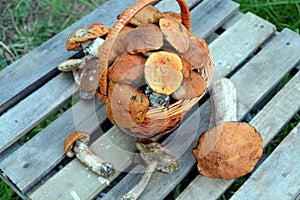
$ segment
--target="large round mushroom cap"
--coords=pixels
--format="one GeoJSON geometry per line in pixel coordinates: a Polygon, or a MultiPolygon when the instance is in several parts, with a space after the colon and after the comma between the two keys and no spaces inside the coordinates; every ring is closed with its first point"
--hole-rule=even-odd
{"type": "Polygon", "coordinates": [[[200,173],[205,176],[228,179],[234,179],[243,176],[252,171],[262,154],[263,150],[262,144],[263,145],[261,136],[253,127],[246,123],[242,122],[226,122],[215,127],[208,132],[203,133],[199,139],[197,147],[192,152],[198,163],[197,167],[200,173]]]}
{"type": "Polygon", "coordinates": [[[88,133],[81,131],[75,131],[68,135],[69,136],[65,139],[64,144],[64,150],[67,156],[69,157],[73,157],[75,154],[73,148],[77,141],[81,142],[85,144],[88,144],[90,137],[88,133]]]}
{"type": "Polygon", "coordinates": [[[85,66],[80,70],[80,85],[83,90],[89,92],[95,92],[98,87],[98,74],[97,69],[98,63],[98,59],[97,57],[93,57],[89,59],[86,59],[85,64],[85,66]]]}
{"type": "Polygon", "coordinates": [[[160,52],[155,52],[150,55],[147,60],[145,64],[145,70],[144,68],[146,82],[152,90],[160,94],[170,95],[179,88],[183,79],[183,75],[182,70],[183,68],[181,60],[179,56],[173,53],[162,51],[158,51],[160,52]]]}
{"type": "Polygon", "coordinates": [[[141,10],[131,19],[129,23],[136,26],[148,23],[152,23],[152,24],[156,22],[161,16],[161,12],[155,7],[151,5],[148,5],[141,10]]]}

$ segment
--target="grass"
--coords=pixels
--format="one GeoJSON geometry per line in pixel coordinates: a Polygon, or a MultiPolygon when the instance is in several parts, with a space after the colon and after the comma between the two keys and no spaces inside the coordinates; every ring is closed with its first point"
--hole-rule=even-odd
{"type": "MultiPolygon", "coordinates": [[[[1,55],[0,60],[0,70],[2,69],[64,29],[80,18],[93,10],[105,1],[102,0],[45,0],[8,0],[0,3],[0,51],[1,55]]],[[[289,28],[299,34],[300,20],[300,0],[234,0],[241,5],[241,11],[244,12],[250,11],[276,25],[277,29],[280,31],[285,28],[289,28]]],[[[283,130],[267,148],[269,154],[281,140],[288,134],[292,127],[300,121],[299,112],[291,122],[283,130]]],[[[27,140],[42,129],[59,116],[66,108],[63,107],[44,121],[34,129],[32,130],[30,134],[23,137],[23,140],[27,140]]],[[[19,200],[20,198],[2,181],[0,181],[0,199],[6,199],[19,200]]],[[[234,187],[238,188],[244,180],[238,180],[234,187]]],[[[221,199],[228,199],[225,196],[221,199]]]]}

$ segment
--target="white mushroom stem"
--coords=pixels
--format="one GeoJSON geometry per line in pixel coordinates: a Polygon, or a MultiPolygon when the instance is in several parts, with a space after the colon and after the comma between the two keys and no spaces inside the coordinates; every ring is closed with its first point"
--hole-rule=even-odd
{"type": "Polygon", "coordinates": [[[212,115],[210,125],[210,129],[215,126],[221,124],[225,122],[233,121],[237,121],[237,110],[236,93],[236,89],[232,82],[228,79],[226,78],[222,78],[220,79],[215,81],[213,84],[211,92],[212,110],[212,115]]]}
{"type": "Polygon", "coordinates": [[[94,40],[90,43],[91,42],[83,43],[82,45],[84,53],[90,55],[97,57],[98,57],[98,49],[100,45],[101,47],[102,43],[103,45],[104,39],[100,38],[97,38],[94,40]]]}
{"type": "Polygon", "coordinates": [[[73,69],[72,71],[74,80],[76,85],[79,86],[80,86],[80,77],[78,73],[78,70],[77,69],[73,69]]]}
{"type": "Polygon", "coordinates": [[[145,172],[142,177],[140,181],[127,193],[122,197],[122,200],[134,200],[138,199],[138,198],[142,193],[145,189],[149,182],[152,175],[156,168],[159,163],[159,161],[157,160],[152,160],[147,166],[145,170],[145,172]]]}
{"type": "Polygon", "coordinates": [[[115,172],[115,170],[110,163],[104,163],[104,162],[99,156],[95,155],[87,145],[79,141],[77,141],[75,146],[74,147],[74,151],[78,159],[89,168],[94,172],[103,177],[108,177],[114,174],[115,172]]]}

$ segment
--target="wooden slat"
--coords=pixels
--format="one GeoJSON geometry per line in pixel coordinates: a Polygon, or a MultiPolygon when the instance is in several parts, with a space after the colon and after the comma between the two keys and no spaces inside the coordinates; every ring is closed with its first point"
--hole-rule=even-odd
{"type": "Polygon", "coordinates": [[[67,52],[65,49],[65,42],[68,34],[81,27],[97,22],[101,22],[111,27],[120,11],[132,4],[132,0],[110,0],[89,14],[67,28],[24,56],[20,59],[0,71],[0,83],[1,87],[0,100],[0,114],[33,91],[37,89],[42,82],[49,80],[47,77],[56,67],[61,61],[65,60],[75,53],[71,52],[67,52]]]}
{"type": "MultiPolygon", "coordinates": [[[[210,109],[208,101],[196,112],[185,121],[176,132],[176,136],[173,134],[162,143],[168,144],[172,152],[185,152],[183,155],[177,154],[180,158],[178,160],[180,166],[178,171],[170,175],[166,175],[158,173],[154,173],[148,186],[141,196],[141,199],[163,199],[185,176],[189,171],[195,162],[193,157],[190,152],[196,141],[200,133],[201,133],[207,129],[210,109]],[[192,139],[190,146],[182,151],[181,142],[192,139]],[[191,130],[191,127],[198,129],[198,131],[191,130]],[[160,194],[157,196],[152,194],[160,194]],[[172,143],[177,145],[171,145],[172,143]]],[[[135,184],[136,184],[140,177],[135,175],[134,173],[130,173],[108,192],[103,198],[108,199],[113,198],[118,199],[135,184]]],[[[243,23],[249,24],[248,28],[246,24],[239,32],[235,31],[237,27],[232,27],[226,31],[232,31],[231,37],[235,37],[240,34],[244,35],[246,38],[251,37],[259,38],[254,33],[248,34],[248,30],[253,26],[251,18],[253,17],[250,13],[241,19],[243,23]]],[[[231,41],[225,37],[219,37],[210,45],[213,56],[221,44],[229,48],[234,43],[226,43],[231,41]]],[[[249,52],[240,50],[246,46],[242,43],[236,42],[236,45],[240,44],[242,46],[229,54],[225,51],[220,51],[221,56],[231,56],[235,57],[235,53],[242,52],[245,54],[249,54],[255,47],[251,48],[247,48],[249,52]]],[[[270,26],[270,29],[264,33],[266,39],[275,29],[267,22],[257,18],[260,22],[270,26]]],[[[259,96],[262,95],[260,90],[256,90],[252,91],[251,85],[241,85],[242,89],[250,90],[259,96]]],[[[217,67],[219,70],[217,76],[223,75],[226,70],[222,73],[222,68],[219,68],[217,62],[217,67]]],[[[252,45],[260,45],[253,41],[252,41],[252,45]]],[[[236,59],[236,63],[239,63],[240,59],[236,59]]],[[[234,70],[235,63],[232,62],[234,70]]],[[[249,110],[244,110],[243,112],[247,112],[249,110]]],[[[250,42],[253,39],[249,39],[250,42]]],[[[257,101],[253,99],[254,102],[257,101]]]]}
{"type": "Polygon", "coordinates": [[[35,92],[27,98],[22,101],[0,117],[0,134],[2,139],[0,141],[0,152],[6,149],[10,145],[21,137],[49,115],[63,103],[67,101],[77,90],[74,83],[71,73],[66,74],[61,74],[48,83],[43,87],[39,90],[35,92]]]}
{"type": "MultiPolygon", "coordinates": [[[[300,74],[298,73],[282,90],[282,91],[275,96],[255,117],[250,123],[253,126],[262,134],[263,140],[265,145],[270,141],[299,109],[300,104],[299,101],[299,80],[300,74]]],[[[218,199],[226,189],[232,184],[234,180],[214,179],[199,175],[194,180],[183,192],[178,198],[183,200],[196,199],[218,199]]],[[[299,62],[299,47],[295,44],[286,52],[281,50],[282,46],[286,45],[286,42],[293,41],[297,42],[300,40],[299,36],[289,30],[284,30],[281,34],[276,37],[266,49],[266,54],[271,51],[274,53],[273,58],[277,56],[285,60],[289,58],[289,52],[294,52],[295,58],[288,64],[293,64],[295,60],[299,62]],[[279,45],[278,49],[273,47],[279,45]]],[[[263,49],[260,55],[257,55],[255,59],[249,64],[253,67],[260,66],[264,63],[265,49],[263,49]],[[263,63],[256,62],[257,57],[263,63]],[[252,65],[251,63],[255,63],[258,65],[252,65]]],[[[278,68],[280,65],[277,60],[272,60],[274,61],[263,65],[271,70],[273,75],[273,70],[278,68]]],[[[264,72],[260,71],[256,76],[266,79],[264,72]]],[[[242,101],[239,85],[235,84],[237,87],[240,101],[242,101]]],[[[283,68],[291,68],[287,65],[284,65],[283,68]]],[[[239,112],[239,117],[243,116],[243,113],[239,112]]],[[[275,82],[271,80],[277,80],[272,78],[268,82],[275,82]]],[[[240,109],[246,108],[240,104],[240,109]]],[[[248,80],[255,77],[248,76],[248,80]]],[[[268,69],[266,72],[270,72],[268,69]]],[[[249,93],[252,92],[248,90],[249,93]]]]}
{"type": "Polygon", "coordinates": [[[233,200],[240,199],[238,200],[249,199],[260,199],[264,200],[273,199],[279,199],[284,200],[295,199],[299,194],[300,189],[299,185],[300,167],[299,165],[300,161],[299,157],[300,153],[299,143],[300,137],[300,124],[291,131],[291,132],[260,167],[257,171],[255,171],[245,184],[237,191],[231,199],[233,200]]]}
{"type": "MultiPolygon", "coordinates": [[[[40,195],[43,195],[46,187],[46,190],[54,190],[50,192],[47,192],[47,194],[51,194],[50,193],[54,195],[58,193],[57,192],[61,194],[61,192],[59,188],[65,188],[61,185],[64,184],[62,181],[61,179],[59,185],[54,183],[50,180],[44,185],[46,186],[42,186],[41,189],[31,195],[31,197],[33,197],[37,198],[38,197],[36,196],[41,197],[40,195]]],[[[65,173],[69,173],[73,174],[75,173],[71,170],[69,170],[68,165],[60,172],[59,172],[57,176],[63,177],[64,176],[69,176],[67,175],[58,175],[64,172],[65,173]]],[[[95,193],[94,191],[95,189],[97,192],[98,190],[99,184],[97,180],[96,182],[97,184],[93,187],[95,187],[94,190],[92,190],[91,190],[88,192],[92,194],[87,194],[81,196],[90,196],[90,195],[95,193]]],[[[228,16],[232,15],[234,10],[236,10],[236,7],[231,7],[228,11],[224,18],[228,18],[228,16]]],[[[175,2],[172,2],[174,3],[169,5],[168,4],[168,8],[172,10],[173,10],[173,7],[172,7],[174,4],[174,9],[176,5],[177,6],[175,2]]],[[[158,4],[157,5],[158,8],[163,10],[164,8],[158,4]]],[[[78,186],[74,186],[73,190],[78,192],[78,188],[75,188],[78,186]]],[[[92,176],[92,178],[97,179],[97,176],[92,176]]],[[[68,182],[64,183],[67,185],[70,185],[70,183],[68,182]]],[[[95,149],[96,153],[100,153],[102,152],[98,152],[97,149],[95,149]]],[[[130,164],[128,161],[127,166],[131,165],[130,164]]],[[[53,181],[57,181],[57,179],[52,179],[53,181]]],[[[95,144],[90,145],[93,147],[94,145],[95,144]]],[[[189,3],[192,3],[190,0],[189,3]]],[[[218,9],[215,11],[218,12],[218,9]]],[[[198,13],[201,14],[201,13],[202,12],[198,13]]],[[[210,27],[215,27],[213,26],[212,26],[210,27]]]]}

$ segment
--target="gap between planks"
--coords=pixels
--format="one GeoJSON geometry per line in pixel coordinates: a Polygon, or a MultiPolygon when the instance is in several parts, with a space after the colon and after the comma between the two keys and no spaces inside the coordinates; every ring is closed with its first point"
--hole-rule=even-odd
{"type": "MultiPolygon", "coordinates": [[[[249,50],[244,52],[245,55],[243,55],[245,58],[250,54],[256,49],[258,44],[256,43],[261,43],[271,35],[274,31],[274,26],[266,22],[264,22],[266,25],[266,29],[263,31],[259,32],[262,38],[259,38],[260,42],[256,41],[251,41],[251,39],[249,39],[250,43],[248,44],[251,44],[243,47],[248,49],[249,50]]],[[[249,29],[249,27],[254,27],[254,22],[257,22],[254,20],[258,20],[258,18],[252,14],[249,13],[245,18],[240,24],[245,24],[245,21],[251,22],[248,28],[246,25],[245,29],[240,29],[245,31],[249,29]]],[[[47,183],[43,186],[41,188],[37,193],[31,195],[31,197],[35,197],[37,199],[43,197],[37,195],[42,195],[42,191],[46,191],[52,187],[55,187],[55,184],[48,182],[48,185],[47,183]]],[[[95,193],[94,191],[98,189],[100,187],[98,182],[97,184],[94,189],[95,190],[89,191],[91,193],[87,195],[82,193],[86,193],[83,190],[80,194],[80,196],[85,197],[93,197],[88,195],[90,195],[95,193]]],[[[63,173],[59,173],[51,179],[53,182],[58,181],[64,177],[63,173]]],[[[228,41],[226,37],[221,40],[219,40],[220,44],[224,44],[224,41],[228,41]]],[[[232,49],[228,49],[228,50],[221,52],[221,54],[227,55],[229,55],[225,53],[228,52],[232,49]]],[[[217,51],[218,47],[218,45],[217,44],[214,50],[212,48],[212,52],[217,51]]],[[[237,60],[236,58],[236,63],[240,63],[240,58],[238,58],[237,60]]],[[[74,188],[70,188],[68,189],[78,191],[78,189],[74,188]]],[[[55,191],[59,190],[57,189],[51,188],[55,191]]],[[[235,65],[230,66],[234,69],[235,65]]],[[[249,37],[254,36],[251,33],[249,37]]],[[[239,48],[235,50],[237,51],[241,49],[239,48]]],[[[207,116],[203,116],[203,118],[207,118],[207,116]]],[[[231,46],[227,44],[228,48],[231,46]]],[[[50,192],[48,190],[47,194],[52,192],[50,192]]],[[[69,198],[66,196],[64,196],[64,198],[69,198]]],[[[215,41],[214,42],[218,42],[218,39],[215,41]]],[[[262,22],[264,21],[260,21],[258,22],[262,22]]],[[[240,33],[236,33],[237,35],[240,33]]],[[[66,172],[68,171],[67,169],[66,172]]],[[[71,184],[66,184],[69,185],[71,184]]],[[[69,194],[64,194],[67,195],[69,194]]]]}

